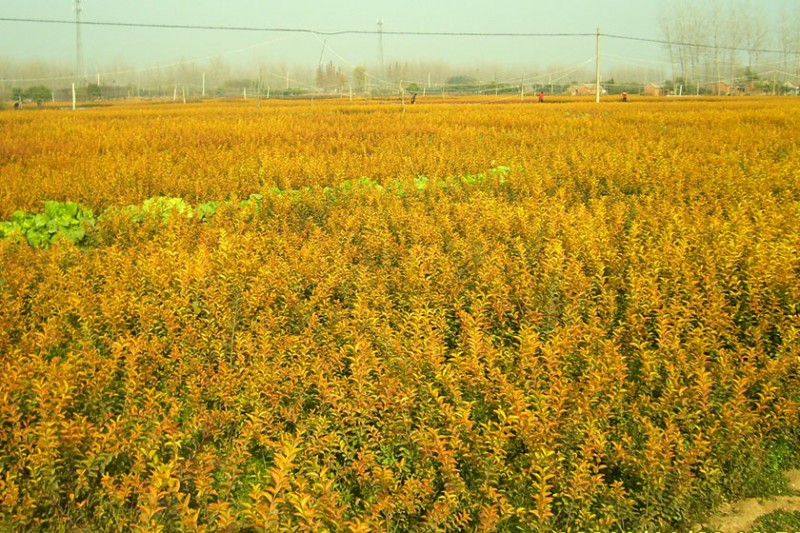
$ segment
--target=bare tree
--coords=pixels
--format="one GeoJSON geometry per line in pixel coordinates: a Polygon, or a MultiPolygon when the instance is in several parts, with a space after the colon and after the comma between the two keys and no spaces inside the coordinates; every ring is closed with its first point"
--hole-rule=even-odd
{"type": "Polygon", "coordinates": [[[759,58],[769,39],[769,31],[768,24],[763,11],[750,0],[743,4],[739,13],[740,21],[744,23],[743,34],[743,40],[748,56],[748,66],[752,72],[758,64],[759,58]]]}
{"type": "Polygon", "coordinates": [[[784,8],[781,12],[777,35],[778,45],[782,53],[783,65],[783,82],[789,76],[792,69],[792,63],[794,66],[794,76],[797,77],[798,71],[800,44],[800,32],[798,32],[798,26],[800,23],[800,17],[797,11],[788,11],[784,8]]]}
{"type": "Polygon", "coordinates": [[[665,4],[661,3],[659,11],[659,25],[665,41],[666,41],[667,51],[669,56],[669,60],[671,72],[671,78],[675,80],[675,65],[676,47],[674,39],[675,14],[674,10],[665,8],[665,4]]]}
{"type": "Polygon", "coordinates": [[[699,90],[701,68],[705,59],[703,54],[710,49],[703,46],[708,42],[709,28],[709,13],[696,3],[685,0],[679,0],[662,5],[660,20],[661,30],[667,43],[667,50],[669,54],[673,80],[680,78],[684,84],[694,83],[699,90]],[[678,70],[676,77],[676,65],[678,70]]]}

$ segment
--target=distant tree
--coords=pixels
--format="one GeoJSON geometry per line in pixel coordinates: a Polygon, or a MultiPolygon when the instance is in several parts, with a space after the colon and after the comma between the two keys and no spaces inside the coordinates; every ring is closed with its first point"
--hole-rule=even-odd
{"type": "Polygon", "coordinates": [[[335,88],[337,92],[341,92],[343,89],[346,82],[346,79],[341,72],[341,68],[337,66],[335,67],[331,61],[326,68],[326,84],[325,82],[326,89],[335,88]]]}
{"type": "Polygon", "coordinates": [[[316,68],[315,81],[315,86],[319,89],[323,89],[325,85],[325,73],[321,64],[316,68]]]}
{"type": "Polygon", "coordinates": [[[367,71],[365,66],[356,66],[353,70],[352,77],[353,75],[354,86],[357,92],[362,92],[366,90],[367,71]]]}
{"type": "Polygon", "coordinates": [[[24,91],[24,97],[34,102],[36,102],[37,106],[42,107],[43,103],[48,100],[52,99],[52,91],[48,87],[41,85],[33,86],[24,91]]]}
{"type": "Polygon", "coordinates": [[[323,67],[321,64],[317,67],[316,74],[316,88],[328,91],[334,89],[339,92],[343,90],[346,80],[339,67],[334,66],[332,61],[323,67]]]}
{"type": "MultiPolygon", "coordinates": [[[[662,3],[659,22],[663,36],[665,40],[673,79],[680,77],[686,80],[696,80],[700,75],[700,68],[703,61],[702,52],[709,49],[693,46],[693,43],[705,42],[712,40],[715,47],[719,45],[719,25],[715,23],[719,15],[712,10],[708,12],[703,10],[704,4],[687,0],[675,0],[662,3]]],[[[714,55],[714,62],[720,60],[714,55]]],[[[716,54],[719,49],[713,48],[716,54]]]]}
{"type": "MultiPolygon", "coordinates": [[[[800,35],[798,35],[797,28],[800,23],[800,17],[797,11],[787,12],[785,8],[781,13],[777,37],[780,48],[782,52],[783,60],[782,70],[783,68],[782,78],[785,82],[789,75],[790,65],[795,62],[792,59],[797,51],[800,50],[800,35]]],[[[798,73],[797,66],[794,74],[798,73]]]]}
{"type": "Polygon", "coordinates": [[[717,85],[718,90],[723,87],[722,82],[732,83],[744,66],[750,67],[754,71],[763,74],[766,66],[773,71],[778,64],[773,62],[766,65],[761,63],[765,48],[775,48],[783,55],[782,76],[786,78],[794,57],[800,47],[800,35],[797,31],[797,10],[783,10],[778,21],[769,21],[763,8],[764,0],[737,0],[733,1],[711,0],[662,0],[660,24],[675,79],[679,76],[686,80],[686,87],[694,86],[699,93],[701,83],[717,85]]]}
{"type": "Polygon", "coordinates": [[[759,74],[753,70],[750,66],[746,66],[741,72],[740,78],[749,83],[754,82],[760,80],[759,74]]]}
{"type": "Polygon", "coordinates": [[[97,99],[101,98],[102,94],[101,85],[89,83],[87,87],[87,94],[90,99],[97,99]]]}
{"type": "Polygon", "coordinates": [[[747,50],[747,66],[752,69],[758,62],[761,52],[768,41],[770,36],[769,25],[765,17],[762,5],[749,2],[740,6],[740,11],[738,11],[738,21],[742,27],[742,40],[747,50]]]}
{"type": "Polygon", "coordinates": [[[457,75],[449,78],[445,81],[449,85],[472,85],[477,83],[477,80],[473,77],[465,75],[457,75]]]}
{"type": "Polygon", "coordinates": [[[347,78],[340,67],[337,67],[336,73],[336,77],[337,91],[342,93],[347,85],[347,78]]]}

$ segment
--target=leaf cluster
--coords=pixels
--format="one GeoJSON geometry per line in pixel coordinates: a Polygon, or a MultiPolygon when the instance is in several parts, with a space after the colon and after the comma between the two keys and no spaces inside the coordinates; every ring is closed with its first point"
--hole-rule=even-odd
{"type": "Polygon", "coordinates": [[[0,239],[18,234],[22,235],[32,246],[40,247],[48,245],[58,238],[64,238],[74,243],[80,243],[86,236],[86,229],[94,224],[94,216],[92,210],[82,207],[74,202],[66,202],[46,201],[44,211],[37,213],[29,213],[17,210],[9,221],[0,222],[0,239]]]}

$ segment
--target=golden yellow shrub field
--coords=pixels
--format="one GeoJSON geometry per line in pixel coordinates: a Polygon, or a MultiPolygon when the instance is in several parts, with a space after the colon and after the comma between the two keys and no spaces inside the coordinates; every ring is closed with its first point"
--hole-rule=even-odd
{"type": "Polygon", "coordinates": [[[420,98],[417,103],[325,101],[117,105],[76,111],[54,109],[0,112],[0,221],[43,211],[46,201],[75,202],[94,213],[78,235],[40,244],[9,228],[0,245],[0,529],[27,531],[564,531],[686,528],[726,499],[780,491],[781,471],[800,460],[800,127],[800,101],[788,98],[521,103],[474,100],[449,104],[420,98]]]}

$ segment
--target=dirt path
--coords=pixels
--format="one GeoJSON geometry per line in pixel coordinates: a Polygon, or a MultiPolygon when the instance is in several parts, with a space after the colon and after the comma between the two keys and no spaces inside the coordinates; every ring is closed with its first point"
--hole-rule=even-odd
{"type": "MultiPolygon", "coordinates": [[[[760,517],[778,510],[792,511],[800,511],[800,495],[792,496],[782,496],[771,498],[751,498],[723,505],[707,522],[712,531],[717,531],[721,533],[736,533],[744,531],[750,531],[754,522],[760,517]]],[[[795,495],[800,493],[800,470],[793,470],[786,473],[789,482],[788,487],[795,495]]]]}

